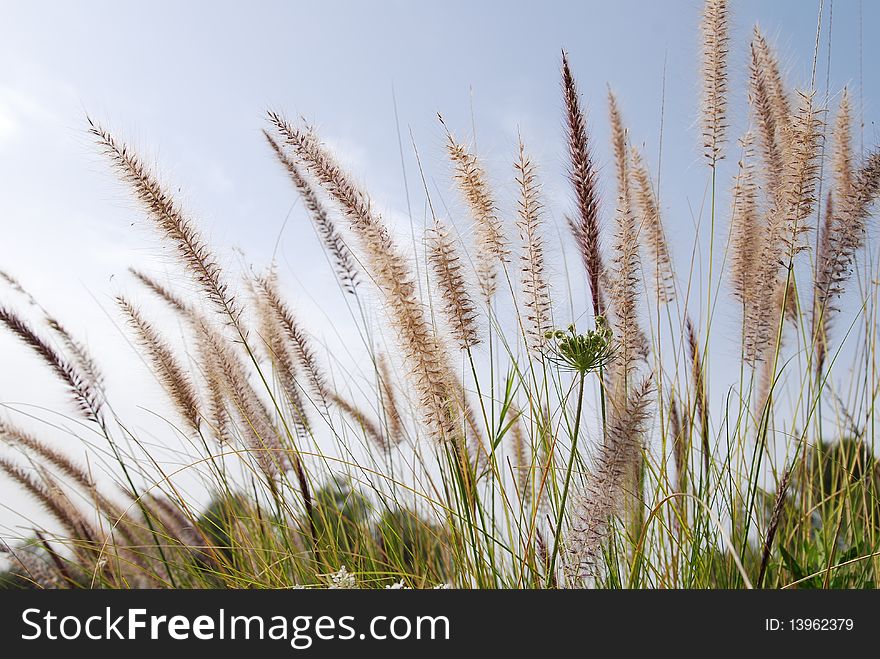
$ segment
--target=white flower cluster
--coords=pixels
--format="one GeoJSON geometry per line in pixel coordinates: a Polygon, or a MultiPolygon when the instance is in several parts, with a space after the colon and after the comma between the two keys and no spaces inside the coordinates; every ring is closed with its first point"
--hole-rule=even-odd
{"type": "MultiPolygon", "coordinates": [[[[412,589],[408,586],[406,586],[402,578],[400,581],[390,585],[386,585],[384,589],[412,589]]],[[[446,583],[442,583],[433,587],[432,589],[449,589],[451,588],[450,584],[446,583]]]]}
{"type": "Polygon", "coordinates": [[[331,582],[329,586],[330,589],[353,589],[357,588],[357,583],[354,575],[347,571],[346,567],[343,565],[338,572],[329,574],[331,582]]]}
{"type": "MultiPolygon", "coordinates": [[[[354,589],[358,588],[357,582],[354,574],[350,573],[343,564],[337,572],[326,575],[329,579],[329,589],[354,589]]],[[[386,590],[409,590],[413,588],[407,586],[404,580],[400,580],[392,584],[384,586],[386,590]]],[[[431,589],[449,589],[453,587],[448,583],[441,583],[431,589]]]]}

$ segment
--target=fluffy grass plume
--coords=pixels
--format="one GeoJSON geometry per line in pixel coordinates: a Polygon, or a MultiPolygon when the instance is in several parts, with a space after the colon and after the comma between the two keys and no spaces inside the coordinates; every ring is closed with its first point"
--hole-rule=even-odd
{"type": "Polygon", "coordinates": [[[662,135],[640,135],[625,123],[625,100],[608,90],[608,114],[594,119],[611,140],[599,150],[585,108],[602,100],[581,96],[568,53],[561,59],[560,144],[567,162],[539,168],[520,138],[512,143],[506,168],[456,139],[446,127],[435,159],[417,158],[424,185],[423,215],[400,227],[309,125],[270,112],[264,135],[272,157],[302,202],[291,211],[313,226],[330,263],[326,273],[308,272],[308,286],[327,276],[344,310],[330,315],[331,333],[291,301],[310,296],[287,283],[282,261],[234,270],[157,172],[120,140],[90,120],[86,128],[162,240],[168,273],[160,279],[138,266],[114,294],[141,364],[134,403],[145,406],[150,385],[160,389],[149,427],[116,402],[119,386],[104,353],[45,310],[14,276],[0,271],[0,329],[52,377],[46,397],[63,392],[74,401],[7,406],[0,427],[4,487],[41,507],[41,520],[26,520],[18,537],[4,537],[2,584],[39,588],[560,588],[864,588],[880,580],[880,473],[875,442],[877,280],[871,222],[880,188],[880,149],[856,150],[855,91],[828,90],[837,107],[832,120],[812,82],[782,75],[776,48],[758,28],[733,48],[727,2],[707,0],[702,12],[701,119],[695,130],[710,167],[684,172],[706,196],[689,218],[674,217],[688,200],[670,200],[669,174],[645,154],[662,152],[662,135]],[[433,176],[461,196],[466,222],[439,217],[427,183],[433,176]],[[735,143],[729,125],[746,131],[735,143]],[[567,266],[576,253],[583,267],[567,266]]]}

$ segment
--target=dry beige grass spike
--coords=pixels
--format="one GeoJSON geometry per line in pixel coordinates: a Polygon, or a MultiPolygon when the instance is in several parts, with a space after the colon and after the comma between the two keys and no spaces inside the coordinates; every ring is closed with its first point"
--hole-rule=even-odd
{"type": "Polygon", "coordinates": [[[851,104],[847,87],[842,90],[833,132],[833,159],[834,193],[837,199],[842,200],[851,196],[853,192],[854,164],[853,166],[851,104]]]}
{"type": "Polygon", "coordinates": [[[508,410],[508,414],[511,418],[510,425],[512,468],[515,479],[517,492],[525,508],[529,508],[532,500],[532,484],[531,473],[533,460],[532,451],[524,424],[529,421],[516,406],[511,405],[508,410]]]}
{"type": "Polygon", "coordinates": [[[791,141],[790,125],[793,114],[788,92],[785,87],[780,70],[777,55],[769,45],[757,25],[754,28],[753,46],[754,52],[768,99],[770,109],[774,117],[774,123],[778,131],[780,148],[783,154],[787,155],[791,148],[791,141]]]}
{"type": "Polygon", "coordinates": [[[100,425],[103,424],[104,403],[99,384],[91,381],[87,374],[63,356],[33,330],[23,318],[11,310],[0,306],[0,322],[37,354],[40,358],[54,373],[70,392],[82,416],[100,425]]]}
{"type": "Polygon", "coordinates": [[[254,301],[257,311],[258,331],[287,402],[292,412],[294,425],[299,437],[303,438],[309,436],[311,425],[305,403],[301,394],[301,387],[297,379],[297,360],[294,356],[294,351],[282,321],[277,314],[276,309],[268,299],[261,282],[270,290],[274,290],[276,286],[276,275],[273,268],[266,276],[257,279],[253,287],[254,301]]]}
{"type": "Polygon", "coordinates": [[[233,429],[234,425],[229,408],[225,376],[211,350],[210,344],[200,332],[197,341],[197,353],[199,357],[199,367],[207,392],[206,409],[209,416],[206,420],[218,444],[224,447],[231,445],[233,441],[233,429]]]}
{"type": "Polygon", "coordinates": [[[391,445],[396,445],[402,441],[405,430],[392,375],[388,359],[385,354],[380,354],[377,360],[379,383],[381,392],[382,406],[387,427],[386,437],[391,445]]]}
{"type": "Polygon", "coordinates": [[[273,315],[278,326],[285,335],[289,344],[301,367],[304,371],[312,393],[318,402],[325,410],[330,396],[326,383],[327,379],[316,357],[309,338],[291,309],[282,298],[278,287],[276,278],[271,275],[257,278],[256,282],[257,290],[269,313],[273,315]]]}
{"type": "Polygon", "coordinates": [[[221,371],[207,341],[204,338],[205,321],[193,307],[166,286],[144,272],[131,268],[130,273],[145,287],[162,301],[192,327],[197,337],[198,368],[207,391],[205,414],[202,419],[208,426],[217,442],[222,445],[229,445],[232,440],[230,429],[231,419],[227,405],[225,376],[221,371]]]}
{"type": "Polygon", "coordinates": [[[78,340],[55,318],[47,313],[44,313],[45,322],[49,329],[59,337],[66,351],[71,357],[76,366],[103,397],[103,375],[96,361],[83,344],[78,340]]]}
{"type": "Polygon", "coordinates": [[[174,245],[180,261],[191,274],[221,315],[225,316],[227,321],[234,325],[243,337],[246,333],[240,323],[240,308],[225,281],[217,259],[209,249],[192,221],[185,213],[172,194],[165,189],[150,170],[132,150],[119,142],[107,131],[89,118],[90,132],[125,182],[129,184],[135,197],[142,205],[162,235],[174,245]]]}
{"type": "Polygon", "coordinates": [[[608,92],[609,120],[611,133],[612,151],[614,157],[618,199],[625,200],[628,205],[630,204],[630,183],[628,134],[618,105],[616,96],[609,87],[608,92]]]}
{"type": "Polygon", "coordinates": [[[198,433],[200,428],[200,406],[196,391],[185,369],[178,361],[171,348],[158,332],[128,300],[119,295],[117,302],[136,334],[136,340],[145,352],[159,381],[166,390],[172,402],[192,433],[198,433]]]}
{"type": "Polygon", "coordinates": [[[536,354],[540,354],[544,346],[545,332],[551,329],[551,302],[549,288],[544,265],[544,245],[541,233],[543,221],[543,208],[535,168],[526,152],[521,139],[519,145],[519,158],[514,164],[519,192],[517,226],[519,231],[522,248],[521,264],[524,305],[527,311],[526,322],[526,330],[528,345],[536,354]]]}
{"type": "Polygon", "coordinates": [[[727,0],[706,0],[701,24],[702,40],[702,129],[704,150],[711,167],[715,167],[718,160],[722,159],[727,125],[726,111],[727,107],[727,62],[729,35],[727,0]]]}
{"type": "Polygon", "coordinates": [[[694,409],[699,419],[701,439],[701,446],[703,454],[704,478],[708,478],[711,459],[711,447],[709,443],[709,413],[706,383],[704,375],[703,358],[700,351],[696,331],[689,316],[686,320],[686,339],[691,369],[691,376],[694,389],[694,409]]]}
{"type": "Polygon", "coordinates": [[[299,165],[285,151],[282,145],[265,129],[263,133],[274,154],[299,193],[320,237],[333,261],[340,284],[346,292],[355,293],[359,281],[359,272],[354,258],[332,219],[299,165]]]}
{"type": "Polygon", "coordinates": [[[446,126],[441,116],[440,120],[447,132],[447,150],[454,169],[454,179],[469,209],[475,224],[475,261],[479,284],[483,296],[488,302],[493,298],[497,290],[498,267],[506,262],[509,252],[503,226],[486,175],[475,154],[471,153],[464,145],[458,142],[446,126]]]}
{"type": "Polygon", "coordinates": [[[764,66],[757,44],[752,41],[749,74],[749,91],[750,105],[757,133],[757,140],[763,163],[762,173],[767,183],[771,204],[776,202],[782,194],[782,185],[786,159],[780,140],[780,133],[788,134],[788,130],[780,130],[778,126],[778,113],[774,107],[764,66]]]}
{"type": "Polygon", "coordinates": [[[327,190],[347,216],[365,254],[368,273],[383,293],[392,324],[397,333],[409,367],[413,384],[420,394],[420,402],[429,430],[440,440],[454,440],[460,437],[456,432],[456,409],[451,368],[449,364],[450,355],[435,335],[427,320],[423,306],[417,297],[411,267],[390,235],[383,221],[373,210],[368,196],[354,183],[312,133],[293,126],[276,113],[270,113],[268,118],[288,144],[327,190]]]}
{"type": "Polygon", "coordinates": [[[816,195],[820,174],[819,154],[823,135],[823,111],[815,105],[814,92],[798,92],[798,108],[793,118],[791,128],[791,149],[785,170],[785,178],[786,194],[788,198],[788,228],[787,237],[789,252],[794,253],[804,248],[799,243],[799,237],[812,229],[806,222],[811,216],[816,204],[816,195]]]}
{"type": "Polygon", "coordinates": [[[572,587],[582,584],[597,576],[602,554],[602,547],[610,532],[612,516],[622,514],[626,503],[627,487],[636,464],[641,458],[645,432],[647,428],[652,380],[650,376],[630,390],[625,400],[609,407],[606,440],[599,447],[594,466],[586,476],[584,486],[571,503],[571,524],[566,541],[566,554],[565,571],[568,585],[572,587]]]}
{"type": "MultiPolygon", "coordinates": [[[[637,361],[647,356],[649,348],[647,340],[639,325],[638,312],[639,293],[641,289],[638,227],[631,207],[629,189],[630,172],[629,163],[629,150],[626,140],[626,132],[614,96],[609,94],[612,120],[612,138],[618,175],[618,194],[616,214],[616,230],[613,248],[613,272],[609,282],[610,307],[613,313],[613,325],[618,351],[614,372],[617,377],[617,384],[624,389],[629,387],[628,377],[635,367],[637,361]]],[[[620,395],[628,395],[622,390],[620,395]]]]}
{"type": "MultiPolygon", "coordinates": [[[[670,396],[669,413],[669,427],[672,437],[672,453],[676,472],[675,493],[687,493],[688,473],[689,469],[690,441],[689,434],[682,422],[682,413],[679,409],[678,398],[674,394],[670,396]]],[[[686,506],[683,500],[680,504],[680,510],[686,510],[686,506]]],[[[684,419],[688,418],[687,410],[684,410],[684,419]]]]}
{"type": "Polygon", "coordinates": [[[168,288],[152,277],[141,271],[131,268],[128,271],[151,292],[168,305],[172,309],[186,318],[193,312],[192,308],[181,298],[168,288]]]}
{"type": "Polygon", "coordinates": [[[213,361],[213,365],[204,368],[221,379],[224,394],[228,397],[241,422],[236,426],[243,434],[243,439],[246,447],[270,485],[274,484],[280,473],[290,466],[288,452],[282,445],[270,414],[249,381],[246,368],[238,356],[230,346],[230,342],[207,323],[203,318],[198,322],[201,355],[213,361]]]}
{"type": "Polygon", "coordinates": [[[837,258],[841,253],[838,237],[835,199],[842,200],[849,198],[853,193],[854,170],[851,139],[851,110],[847,88],[844,88],[838,107],[833,134],[833,187],[827,194],[826,208],[820,231],[814,284],[812,329],[814,342],[816,347],[816,371],[821,374],[827,350],[827,337],[833,312],[829,304],[832,294],[832,283],[838,271],[837,258]]]}
{"type": "Polygon", "coordinates": [[[880,149],[875,149],[853,176],[850,194],[829,208],[820,242],[814,286],[813,316],[813,331],[819,348],[817,368],[821,369],[830,322],[836,310],[834,300],[844,292],[844,288],[851,275],[854,261],[864,242],[867,221],[872,205],[880,192],[880,149]]]}
{"type": "Polygon", "coordinates": [[[731,218],[731,259],[730,280],[733,293],[745,306],[752,306],[757,303],[754,286],[755,261],[760,250],[760,242],[762,238],[757,165],[755,161],[753,133],[749,132],[741,139],[742,157],[739,163],[739,170],[734,182],[733,193],[733,206],[731,218]]]}
{"type": "Polygon", "coordinates": [[[85,491],[93,490],[95,483],[91,476],[81,467],[75,463],[66,455],[60,451],[39,440],[29,433],[7,423],[0,421],[0,441],[26,449],[38,456],[47,463],[52,465],[69,478],[85,491]]]}
{"type": "Polygon", "coordinates": [[[751,363],[762,360],[767,354],[766,348],[773,340],[777,325],[779,308],[776,295],[780,279],[780,270],[785,269],[784,277],[797,254],[805,248],[801,236],[812,228],[807,222],[813,211],[819,175],[818,157],[822,123],[811,93],[800,92],[798,110],[791,123],[791,152],[785,161],[779,190],[768,211],[755,272],[755,304],[747,307],[744,321],[745,331],[745,357],[751,363]]]}
{"type": "Polygon", "coordinates": [[[618,213],[613,262],[614,268],[609,284],[609,296],[613,319],[612,323],[618,350],[615,370],[621,377],[621,385],[625,382],[628,376],[635,368],[638,361],[643,359],[648,355],[649,347],[646,337],[640,326],[638,306],[641,288],[638,231],[634,215],[629,207],[625,205],[618,213]]]}
{"type": "Polygon", "coordinates": [[[648,236],[640,242],[646,242],[648,253],[654,265],[655,286],[659,303],[668,304],[675,299],[675,279],[671,256],[659,206],[648,169],[637,147],[631,147],[632,160],[633,198],[640,214],[639,233],[645,232],[648,236]]]}
{"type": "Polygon", "coordinates": [[[0,472],[4,473],[34,497],[36,501],[62,525],[65,530],[74,538],[79,538],[93,543],[99,535],[92,526],[70,503],[63,494],[60,488],[47,486],[43,479],[37,479],[20,465],[6,458],[0,457],[0,472]]]}
{"type": "Polygon", "coordinates": [[[434,278],[439,291],[443,312],[448,323],[453,338],[459,347],[464,350],[470,349],[480,343],[480,335],[477,323],[478,314],[469,290],[469,286],[464,273],[456,242],[452,238],[445,222],[439,218],[435,218],[433,226],[426,232],[427,258],[434,274],[434,278]]]}
{"type": "Polygon", "coordinates": [[[834,202],[833,191],[829,189],[826,199],[826,207],[820,231],[816,260],[816,267],[813,285],[813,303],[811,323],[812,339],[815,346],[815,367],[816,373],[821,375],[827,352],[827,336],[830,326],[830,319],[833,313],[828,304],[829,298],[827,294],[830,288],[833,271],[830,266],[833,252],[832,238],[835,230],[834,202]]]}
{"type": "Polygon", "coordinates": [[[332,399],[337,408],[343,412],[352,422],[358,426],[373,443],[376,447],[386,453],[391,447],[391,444],[388,439],[382,432],[379,426],[369,415],[356,405],[338,395],[333,394],[332,399]]]}

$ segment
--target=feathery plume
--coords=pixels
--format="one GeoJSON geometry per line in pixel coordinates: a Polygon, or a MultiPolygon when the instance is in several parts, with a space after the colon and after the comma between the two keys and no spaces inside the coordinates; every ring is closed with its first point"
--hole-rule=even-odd
{"type": "Polygon", "coordinates": [[[0,457],[0,472],[4,473],[34,497],[37,502],[61,524],[72,537],[80,540],[93,542],[97,537],[97,533],[78,511],[74,509],[58,487],[50,487],[36,478],[19,465],[5,458],[0,457]]]}
{"type": "Polygon", "coordinates": [[[192,311],[191,307],[183,300],[169,289],[145,273],[130,267],[129,272],[151,292],[166,303],[170,308],[185,317],[189,315],[192,311]]]}
{"type": "Polygon", "coordinates": [[[654,264],[656,289],[659,303],[666,304],[675,299],[675,280],[670,253],[657,199],[653,189],[647,166],[637,148],[632,146],[632,177],[634,184],[633,196],[641,217],[640,225],[648,232],[647,246],[649,255],[654,264]]]}
{"type": "MultiPolygon", "coordinates": [[[[279,434],[265,405],[249,381],[246,369],[225,338],[219,334],[201,317],[191,313],[190,321],[198,333],[201,354],[207,365],[205,374],[211,395],[211,410],[215,415],[220,441],[227,440],[229,416],[225,408],[225,397],[229,395],[245,427],[245,443],[265,477],[270,488],[275,489],[275,480],[279,473],[292,469],[295,473],[305,509],[313,542],[317,539],[316,527],[311,489],[303,462],[297,448],[285,427],[285,434],[279,434]]],[[[292,316],[283,305],[272,277],[257,278],[257,284],[265,302],[263,312],[265,318],[266,306],[275,313],[275,320],[288,330],[292,327],[292,316]]],[[[295,382],[289,393],[296,417],[297,429],[305,435],[310,428],[295,382]]],[[[276,347],[281,348],[275,335],[276,347]]]]}
{"type": "Polygon", "coordinates": [[[799,108],[791,123],[791,152],[786,160],[779,192],[769,210],[754,275],[756,304],[747,307],[744,321],[745,331],[745,357],[751,363],[762,360],[767,353],[767,347],[772,341],[776,327],[773,315],[780,310],[776,304],[781,266],[787,270],[797,253],[804,249],[800,235],[811,229],[806,221],[812,213],[819,173],[818,160],[821,121],[814,106],[812,94],[801,93],[799,108]]]}
{"type": "Polygon", "coordinates": [[[545,332],[551,329],[552,322],[550,316],[551,306],[549,288],[544,269],[544,246],[541,231],[543,207],[535,169],[520,139],[519,146],[519,159],[514,163],[519,193],[517,226],[522,244],[522,281],[524,305],[528,312],[527,318],[528,324],[526,328],[529,346],[536,354],[541,354],[545,340],[545,332]]]}
{"type": "Polygon", "coordinates": [[[702,40],[702,129],[705,154],[712,168],[723,156],[726,129],[727,83],[727,62],[729,35],[727,0],[706,0],[701,24],[702,40]]]}
{"type": "Polygon", "coordinates": [[[195,320],[199,333],[200,350],[203,358],[211,359],[214,363],[206,370],[214,377],[220,376],[224,391],[230,398],[242,422],[238,428],[245,434],[244,439],[246,446],[270,485],[273,484],[280,471],[288,467],[288,453],[281,444],[270,414],[248,380],[247,372],[244,365],[229,345],[229,341],[210,326],[204,318],[195,320]]]}
{"type": "Polygon", "coordinates": [[[823,292],[829,289],[831,273],[828,268],[832,247],[832,236],[835,228],[833,192],[829,189],[826,199],[826,208],[820,229],[819,241],[817,249],[816,266],[813,285],[812,336],[815,345],[816,373],[820,376],[822,372],[827,352],[827,336],[830,325],[829,320],[832,315],[827,308],[827,299],[823,292]]]}
{"type": "Polygon", "coordinates": [[[525,508],[530,506],[532,496],[531,477],[532,460],[530,455],[531,451],[523,424],[524,418],[522,412],[513,405],[508,408],[508,414],[513,418],[510,422],[511,448],[513,462],[512,466],[516,481],[517,491],[525,508]]]}
{"type": "Polygon", "coordinates": [[[731,222],[731,284],[734,295],[745,305],[754,306],[757,302],[753,285],[754,279],[755,260],[760,246],[760,214],[756,166],[754,159],[754,136],[749,132],[741,139],[742,157],[739,163],[739,171],[735,180],[733,193],[733,208],[731,222]]]}
{"type": "Polygon", "coordinates": [[[29,291],[25,289],[19,281],[7,273],[0,271],[0,278],[6,281],[12,289],[26,298],[30,306],[35,307],[41,311],[46,325],[61,343],[71,361],[72,366],[82,374],[84,380],[88,382],[95,390],[97,399],[105,400],[105,393],[103,387],[103,375],[97,362],[83,343],[76,339],[66,327],[43,307],[29,291]]]}
{"type": "Polygon", "coordinates": [[[394,381],[386,355],[380,354],[377,361],[380,390],[383,409],[386,425],[386,435],[390,445],[396,445],[402,441],[404,433],[404,427],[394,387],[394,381]]]}
{"type": "Polygon", "coordinates": [[[790,127],[792,113],[790,101],[782,79],[777,56],[767,42],[756,24],[752,43],[754,62],[760,76],[774,120],[774,124],[778,130],[779,147],[784,155],[790,150],[790,142],[791,138],[790,127]]]}
{"type": "Polygon", "coordinates": [[[825,354],[825,344],[830,321],[835,311],[834,300],[842,294],[846,283],[850,279],[855,258],[864,241],[866,221],[870,214],[871,207],[880,192],[880,149],[874,149],[853,176],[849,194],[827,210],[820,240],[814,286],[813,317],[812,326],[817,349],[817,368],[821,370],[825,354]]]}
{"type": "MultiPolygon", "coordinates": [[[[194,548],[205,544],[205,539],[193,520],[184,513],[185,507],[178,506],[164,495],[147,495],[142,500],[151,517],[161,523],[167,536],[184,546],[194,548]]],[[[204,552],[198,552],[201,556],[204,552]]]]}
{"type": "Polygon", "coordinates": [[[106,514],[113,524],[124,531],[127,515],[120,507],[98,491],[93,478],[84,468],[77,464],[67,455],[19,428],[0,421],[0,440],[25,450],[38,457],[40,461],[55,468],[59,473],[68,478],[91,497],[100,511],[106,514]]]}
{"type": "Polygon", "coordinates": [[[762,586],[775,536],[781,519],[790,479],[795,464],[792,464],[786,469],[778,486],[771,515],[765,535],[762,552],[762,556],[758,578],[756,584],[759,589],[762,586]]]}
{"type": "Polygon", "coordinates": [[[4,280],[12,289],[26,298],[31,305],[37,305],[35,298],[28,292],[14,276],[3,270],[0,270],[0,279],[4,280]]]}
{"type": "Polygon", "coordinates": [[[813,93],[798,92],[799,102],[798,109],[793,117],[790,131],[791,139],[791,152],[785,168],[786,211],[788,228],[786,237],[790,253],[794,253],[803,248],[798,243],[799,236],[811,228],[804,223],[812,214],[816,201],[815,194],[819,179],[819,149],[822,136],[823,122],[813,100],[813,93]]]}
{"type": "Polygon", "coordinates": [[[303,330],[289,306],[282,299],[274,277],[261,277],[256,280],[257,288],[269,310],[273,313],[280,326],[287,337],[300,365],[303,369],[312,392],[326,410],[329,394],[326,383],[326,379],[312,348],[311,342],[306,332],[303,330]]]}
{"type": "Polygon", "coordinates": [[[638,302],[641,285],[639,274],[640,268],[637,232],[634,216],[629,208],[624,208],[618,215],[618,228],[615,240],[614,274],[609,286],[609,296],[613,313],[613,324],[618,354],[614,362],[616,370],[621,377],[618,382],[623,385],[638,361],[646,358],[649,351],[648,342],[639,324],[638,315],[638,302]]]}
{"type": "Polygon", "coordinates": [[[75,529],[74,538],[79,541],[84,541],[84,546],[77,547],[73,550],[79,554],[79,550],[85,549],[85,553],[92,553],[98,545],[101,535],[93,524],[73,502],[69,496],[67,488],[63,488],[60,482],[49,470],[45,465],[35,463],[34,468],[49,497],[54,501],[65,517],[63,523],[67,529],[75,529]]]}
{"type": "MultiPolygon", "coordinates": [[[[676,473],[674,485],[674,491],[679,494],[686,494],[688,490],[688,482],[690,466],[690,431],[682,422],[682,416],[686,419],[690,418],[688,409],[679,410],[680,404],[675,394],[670,394],[669,415],[669,429],[672,435],[672,455],[676,473]]],[[[675,505],[678,510],[678,515],[673,521],[675,530],[680,531],[682,522],[687,519],[688,505],[686,497],[679,497],[675,505]]]]}
{"type": "Polygon", "coordinates": [[[675,491],[681,493],[687,492],[687,485],[689,454],[688,437],[683,425],[678,400],[675,395],[671,395],[669,410],[669,428],[673,438],[672,447],[673,460],[676,471],[675,491]]]}
{"type": "Polygon", "coordinates": [[[630,204],[629,182],[630,178],[626,132],[613,95],[609,93],[612,123],[612,133],[618,181],[618,196],[616,217],[617,223],[614,246],[613,275],[610,279],[609,294],[613,313],[618,354],[616,364],[619,377],[616,383],[626,389],[628,376],[635,366],[635,361],[648,355],[648,343],[638,323],[638,300],[641,287],[640,277],[639,240],[635,217],[630,204]]]}
{"type": "Polygon", "coordinates": [[[609,87],[608,92],[609,114],[609,120],[611,131],[612,150],[615,164],[618,198],[630,203],[629,172],[628,160],[629,156],[628,143],[628,136],[615,95],[609,87]]]}
{"type": "Polygon", "coordinates": [[[183,264],[221,314],[228,317],[230,321],[237,329],[241,329],[239,321],[240,311],[237,303],[224,280],[220,266],[191,220],[170,193],[162,187],[154,175],[136,154],[124,144],[119,144],[112,135],[89,118],[90,132],[116,168],[122,179],[130,185],[135,197],[143,206],[161,233],[174,245],[183,264]]]}
{"type": "Polygon", "coordinates": [[[231,420],[227,404],[226,388],[224,382],[225,378],[214,356],[210,351],[210,343],[202,339],[197,342],[202,376],[207,392],[207,409],[209,416],[209,425],[217,442],[223,447],[232,443],[232,435],[230,429],[231,420]]]}
{"type": "Polygon", "coordinates": [[[231,444],[230,417],[227,408],[227,400],[224,382],[225,377],[218,367],[217,362],[208,342],[204,340],[204,321],[194,308],[157,280],[143,272],[130,267],[129,272],[145,287],[184,319],[192,328],[198,337],[197,344],[200,359],[198,361],[202,377],[207,390],[207,398],[206,405],[207,417],[201,420],[209,422],[209,426],[217,442],[222,445],[231,444]]]}
{"type": "Polygon", "coordinates": [[[765,176],[771,203],[776,203],[780,197],[785,166],[785,159],[780,142],[780,134],[787,134],[788,130],[780,130],[777,123],[778,117],[773,105],[766,78],[756,44],[752,42],[749,75],[749,93],[750,105],[757,129],[758,143],[764,166],[762,170],[765,176]]]}
{"type": "Polygon", "coordinates": [[[72,358],[75,365],[84,375],[87,380],[103,395],[103,375],[100,368],[94,358],[82,343],[73,336],[57,319],[46,313],[45,318],[46,324],[60,339],[68,353],[72,358]]]}
{"type": "Polygon", "coordinates": [[[296,162],[284,150],[281,144],[265,129],[263,133],[279,162],[287,172],[290,179],[299,193],[321,240],[331,256],[341,285],[346,292],[354,294],[359,281],[359,272],[354,258],[318,196],[296,162]]]}
{"type": "Polygon", "coordinates": [[[460,434],[466,438],[466,445],[460,453],[462,458],[467,458],[469,468],[479,477],[486,469],[488,465],[489,454],[483,434],[477,421],[477,417],[473,407],[468,400],[468,393],[460,382],[455,384],[457,391],[457,398],[456,402],[461,420],[460,434]]]}
{"type": "Polygon", "coordinates": [[[178,361],[171,348],[158,332],[127,299],[119,295],[116,301],[127,317],[129,323],[136,333],[138,342],[145,351],[159,380],[165,388],[177,410],[194,434],[198,433],[200,425],[200,407],[197,394],[184,368],[178,361]]]}
{"type": "Polygon", "coordinates": [[[853,162],[851,128],[851,106],[847,88],[844,88],[840,100],[833,133],[833,153],[834,191],[838,199],[842,200],[847,198],[852,194],[853,186],[853,162]]]}
{"type": "Polygon", "coordinates": [[[337,408],[350,418],[379,449],[385,452],[390,450],[391,444],[383,434],[378,424],[372,419],[361,409],[349,401],[334,393],[331,398],[337,408]]]}
{"type": "MultiPolygon", "coordinates": [[[[482,294],[487,301],[493,297],[497,289],[497,266],[507,261],[508,249],[503,226],[485,174],[475,154],[469,152],[465,146],[458,142],[447,128],[447,150],[454,169],[454,178],[475,222],[476,252],[475,256],[478,279],[482,294]]],[[[440,121],[446,127],[441,116],[440,121]]]]}
{"type": "MultiPolygon", "coordinates": [[[[297,381],[297,365],[290,349],[288,338],[273,308],[268,302],[264,293],[258,290],[259,285],[252,287],[256,305],[259,328],[259,333],[283,393],[293,412],[295,429],[300,437],[308,436],[310,423],[300,391],[301,387],[297,381]]],[[[273,269],[265,278],[274,288],[275,282],[275,273],[273,269]]]]}
{"type": "Polygon", "coordinates": [[[773,355],[775,348],[774,343],[768,343],[765,347],[765,353],[761,358],[756,366],[759,370],[760,375],[755,393],[754,404],[754,416],[756,421],[759,426],[767,413],[767,424],[772,422],[771,396],[773,389],[774,379],[775,373],[773,361],[773,355]]]}
{"type": "Polygon", "coordinates": [[[469,293],[457,248],[445,223],[439,218],[435,218],[433,226],[428,231],[426,236],[428,261],[432,268],[443,304],[442,308],[450,328],[452,336],[461,349],[469,349],[481,342],[477,325],[477,311],[469,293]]]}
{"type": "Polygon", "coordinates": [[[103,403],[98,385],[90,380],[86,374],[64,358],[42,338],[37,335],[21,317],[5,307],[0,307],[0,321],[14,334],[34,351],[52,370],[70,391],[79,410],[86,419],[94,421],[100,425],[103,421],[102,409],[103,403]]]}
{"type": "Polygon", "coordinates": [[[691,363],[691,372],[695,393],[694,407],[699,418],[703,456],[704,478],[708,478],[709,472],[711,449],[709,442],[709,418],[706,385],[703,373],[703,365],[696,334],[692,321],[689,316],[686,321],[686,337],[688,350],[691,363]]]}
{"type": "Polygon", "coordinates": [[[47,462],[52,465],[86,491],[92,490],[94,486],[94,481],[88,473],[63,453],[51,447],[23,430],[0,421],[0,439],[10,444],[26,449],[39,456],[47,462]]]}
{"type": "Polygon", "coordinates": [[[599,234],[599,200],[597,174],[589,145],[585,114],[581,107],[577,87],[569,65],[567,55],[563,50],[562,57],[562,83],[566,114],[570,163],[569,177],[574,189],[577,209],[577,217],[569,221],[585,268],[592,298],[594,316],[604,315],[605,307],[601,286],[603,271],[599,234]]]}
{"type": "Polygon", "coordinates": [[[776,292],[776,306],[778,311],[777,317],[781,314],[790,323],[794,326],[797,326],[799,318],[799,301],[795,280],[791,278],[786,281],[781,280],[776,292]]]}
{"type": "Polygon", "coordinates": [[[612,516],[624,512],[628,485],[635,465],[640,460],[649,414],[651,376],[632,389],[623,404],[610,406],[607,426],[606,441],[601,444],[592,469],[587,476],[583,488],[572,501],[571,524],[567,540],[567,559],[565,569],[568,583],[572,586],[597,577],[603,542],[608,538],[612,516]]]}
{"type": "Polygon", "coordinates": [[[830,238],[834,246],[830,267],[832,274],[828,288],[829,295],[840,295],[843,291],[843,285],[851,273],[850,267],[858,251],[863,245],[865,233],[865,223],[870,213],[872,205],[880,192],[880,149],[875,149],[866,159],[864,164],[857,172],[853,180],[850,194],[839,201],[835,215],[834,230],[830,238]]]}
{"type": "Polygon", "coordinates": [[[274,112],[268,117],[280,134],[326,188],[352,222],[352,228],[366,254],[370,272],[383,294],[410,368],[413,384],[417,387],[428,426],[437,438],[448,439],[454,436],[455,416],[448,356],[428,324],[423,307],[417,298],[410,266],[399,250],[381,219],[373,210],[368,196],[355,185],[313,134],[294,127],[274,112]]]}

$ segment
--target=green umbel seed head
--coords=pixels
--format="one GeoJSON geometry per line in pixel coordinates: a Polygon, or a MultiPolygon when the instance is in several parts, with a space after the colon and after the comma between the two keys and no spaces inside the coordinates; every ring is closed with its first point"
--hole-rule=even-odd
{"type": "Polygon", "coordinates": [[[612,341],[612,333],[603,316],[596,316],[596,328],[579,335],[574,324],[569,325],[566,330],[558,329],[546,331],[545,337],[548,341],[548,358],[562,367],[570,369],[584,375],[607,365],[613,356],[612,341]]]}

